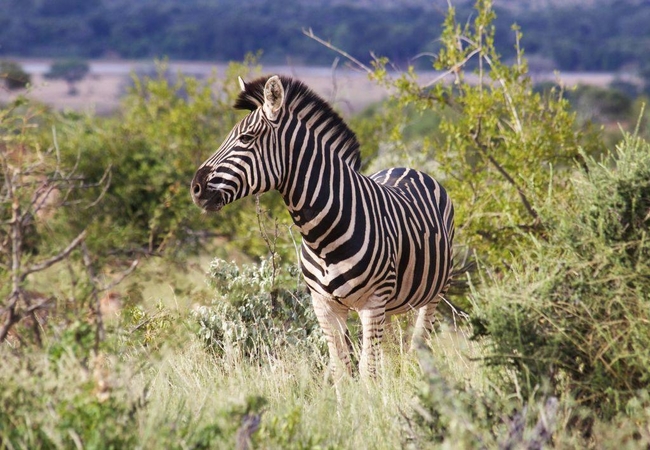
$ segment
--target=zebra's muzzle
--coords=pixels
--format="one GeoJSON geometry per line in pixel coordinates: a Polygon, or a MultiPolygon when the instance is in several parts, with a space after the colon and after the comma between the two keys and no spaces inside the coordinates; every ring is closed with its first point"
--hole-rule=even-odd
{"type": "Polygon", "coordinates": [[[216,191],[217,192],[208,192],[203,196],[198,196],[192,195],[194,203],[201,208],[206,211],[217,212],[222,209],[225,205],[225,201],[223,196],[220,192],[216,191]]]}
{"type": "Polygon", "coordinates": [[[193,202],[199,207],[206,211],[216,212],[222,209],[226,202],[222,193],[218,190],[210,190],[205,180],[205,176],[208,171],[199,169],[192,182],[190,191],[193,202]]]}

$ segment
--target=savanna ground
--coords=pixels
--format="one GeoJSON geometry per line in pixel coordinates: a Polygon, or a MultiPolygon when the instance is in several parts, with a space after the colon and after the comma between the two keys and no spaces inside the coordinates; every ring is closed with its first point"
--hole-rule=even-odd
{"type": "Polygon", "coordinates": [[[411,73],[396,76],[380,58],[368,70],[374,83],[391,93],[391,99],[349,119],[362,144],[365,172],[402,163],[427,170],[442,180],[457,204],[458,256],[468,254],[478,265],[454,300],[470,313],[470,322],[441,307],[440,325],[426,346],[408,351],[409,317],[394,324],[384,347],[383,367],[377,380],[344,379],[335,384],[328,375],[325,346],[296,265],[297,237],[278,197],[271,194],[230,205],[217,216],[200,214],[191,203],[186,187],[194,171],[240,117],[229,107],[238,90],[236,76],[253,77],[262,71],[250,58],[202,80],[164,69],[135,79],[112,116],[54,111],[20,96],[0,109],[2,164],[0,297],[2,301],[0,360],[0,448],[633,448],[650,446],[650,395],[647,387],[650,362],[649,300],[650,284],[650,145],[643,97],[624,104],[620,130],[597,121],[621,109],[618,93],[608,105],[589,103],[586,114],[561,86],[534,87],[523,58],[503,64],[492,48],[491,2],[479,1],[473,22],[458,26],[450,9],[434,68],[455,77],[455,83],[426,86],[411,73]]]}

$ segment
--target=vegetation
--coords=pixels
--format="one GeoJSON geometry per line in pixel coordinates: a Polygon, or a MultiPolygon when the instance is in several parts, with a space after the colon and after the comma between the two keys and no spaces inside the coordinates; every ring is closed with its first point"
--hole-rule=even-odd
{"type": "MultiPolygon", "coordinates": [[[[264,51],[266,63],[286,63],[288,58],[292,63],[331,64],[331,55],[325,48],[305,40],[301,33],[302,28],[310,28],[336,45],[346,47],[357,58],[367,63],[371,58],[370,53],[390,57],[393,61],[406,64],[418,55],[435,53],[440,48],[436,41],[447,2],[361,2],[319,2],[292,0],[280,3],[267,0],[251,2],[244,10],[237,1],[206,2],[199,0],[151,0],[143,3],[121,0],[7,0],[0,5],[0,50],[3,54],[48,57],[69,57],[96,58],[116,55],[126,58],[150,58],[167,56],[174,59],[241,60],[249,52],[264,51]]],[[[495,47],[506,61],[515,57],[514,40],[508,28],[516,21],[526,32],[521,42],[541,69],[615,71],[636,66],[642,75],[647,72],[646,61],[650,35],[647,26],[650,12],[644,2],[600,0],[596,2],[547,2],[545,8],[519,7],[519,2],[502,2],[497,10],[495,47]]],[[[456,0],[459,22],[464,23],[472,18],[471,2],[456,0]]],[[[427,64],[425,57],[415,63],[427,64]]]]}
{"type": "Polygon", "coordinates": [[[252,364],[266,355],[271,355],[288,347],[294,350],[304,348],[308,350],[325,352],[325,343],[312,307],[310,295],[300,281],[301,274],[296,265],[286,265],[280,269],[273,260],[264,260],[259,264],[239,266],[216,258],[210,265],[209,282],[217,294],[209,305],[201,306],[195,311],[201,327],[199,334],[211,350],[218,354],[236,354],[248,358],[252,364]],[[294,289],[286,289],[291,283],[296,285],[294,289]]]}
{"type": "Polygon", "coordinates": [[[650,277],[648,233],[650,229],[650,145],[634,136],[628,136],[610,156],[600,162],[587,157],[584,169],[574,176],[567,197],[549,199],[540,211],[547,229],[542,240],[529,235],[531,250],[520,254],[518,260],[498,283],[476,296],[482,306],[486,329],[493,336],[495,363],[512,365],[526,382],[522,387],[530,392],[546,378],[558,388],[570,391],[576,400],[609,417],[625,409],[627,402],[646,391],[648,384],[646,367],[650,360],[648,345],[648,292],[650,277]]]}
{"type": "Polygon", "coordinates": [[[507,261],[515,255],[508,244],[529,232],[539,232],[545,227],[535,204],[545,196],[548,189],[565,183],[565,177],[553,177],[553,173],[571,168],[581,151],[591,153],[599,150],[599,144],[575,126],[576,115],[571,111],[562,91],[555,87],[545,94],[535,92],[528,74],[528,66],[518,45],[520,34],[518,27],[514,29],[518,51],[514,64],[508,65],[502,62],[494,47],[495,36],[494,13],[487,2],[479,2],[478,14],[473,21],[462,26],[458,24],[454,8],[450,9],[441,39],[443,46],[436,58],[434,68],[453,78],[454,83],[442,84],[442,75],[428,83],[420,81],[413,70],[392,79],[386,67],[388,60],[381,57],[374,62],[374,70],[365,67],[379,82],[394,87],[398,105],[412,106],[421,111],[436,111],[439,115],[439,133],[423,139],[421,151],[437,164],[435,171],[452,193],[457,206],[457,220],[464,243],[492,262],[507,261]],[[468,83],[466,70],[471,60],[480,83],[468,83]],[[461,205],[474,205],[468,209],[461,205]]]}
{"type": "MultiPolygon", "coordinates": [[[[236,75],[259,71],[253,58],[231,66],[228,72],[203,80],[168,73],[163,64],[157,73],[135,78],[116,118],[54,113],[21,97],[0,109],[0,221],[0,334],[7,338],[0,345],[0,448],[502,448],[642,448],[650,446],[650,396],[646,369],[650,359],[649,302],[650,154],[647,114],[636,104],[594,91],[566,92],[556,86],[534,90],[521,49],[515,47],[513,63],[504,62],[494,47],[497,31],[491,1],[478,0],[472,20],[466,23],[452,8],[445,20],[436,67],[455,79],[453,84],[417,83],[414,69],[391,79],[386,58],[364,67],[380,82],[393,88],[394,99],[351,121],[364,144],[364,171],[395,164],[418,165],[442,180],[456,202],[459,243],[477,258],[478,269],[468,280],[470,291],[454,299],[471,311],[472,323],[444,316],[427,345],[407,353],[409,317],[391,324],[378,379],[365,382],[353,377],[334,384],[327,378],[323,339],[295,264],[297,243],[278,196],[266,195],[228,206],[216,216],[201,215],[191,204],[187,184],[193,173],[240,116],[228,106],[237,90],[236,75]],[[638,123],[612,150],[597,125],[620,111],[628,121],[638,111],[638,123]],[[207,275],[196,272],[207,251],[216,255],[207,275]],[[596,105],[598,114],[581,117],[571,106],[596,105]],[[120,307],[106,308],[113,295],[121,299],[120,307]],[[466,82],[473,71],[484,83],[466,82]]],[[[102,2],[85,2],[88,12],[102,2]]],[[[513,42],[523,41],[515,28],[513,42]]]]}
{"type": "Polygon", "coordinates": [[[76,59],[67,59],[54,62],[49,71],[45,74],[45,78],[52,79],[64,79],[68,84],[68,95],[77,95],[77,90],[75,84],[83,79],[89,72],[90,68],[87,62],[76,59]]]}
{"type": "Polygon", "coordinates": [[[14,90],[23,89],[27,87],[31,81],[31,76],[23,70],[23,68],[17,63],[13,61],[0,61],[0,79],[3,80],[5,87],[10,90],[14,90]]]}

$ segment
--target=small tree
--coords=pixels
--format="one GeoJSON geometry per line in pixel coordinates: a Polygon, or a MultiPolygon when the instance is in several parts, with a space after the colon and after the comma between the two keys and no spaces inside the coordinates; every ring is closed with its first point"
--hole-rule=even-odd
{"type": "MultiPolygon", "coordinates": [[[[513,27],[516,45],[516,58],[513,64],[503,63],[495,48],[494,12],[491,0],[476,0],[473,18],[462,24],[458,22],[455,9],[450,6],[444,22],[439,51],[433,60],[433,68],[440,72],[424,82],[413,67],[395,77],[388,59],[377,57],[369,67],[338,50],[368,72],[369,76],[388,88],[401,107],[414,107],[420,111],[437,111],[440,115],[439,125],[422,143],[420,152],[438,164],[435,175],[442,181],[453,199],[456,207],[456,221],[461,241],[478,251],[483,258],[493,262],[512,261],[515,241],[529,231],[544,232],[536,204],[547,195],[552,184],[564,183],[561,178],[552,175],[560,169],[572,166],[581,148],[591,153],[592,145],[575,126],[576,118],[560,88],[543,95],[534,91],[523,50],[519,46],[521,34],[517,26],[513,27]]],[[[307,35],[330,47],[331,45],[307,31],[307,35]]],[[[395,138],[401,140],[400,129],[395,138]]]]}
{"type": "Polygon", "coordinates": [[[86,61],[75,59],[69,59],[65,60],[57,61],[52,64],[49,72],[45,73],[45,77],[49,79],[64,79],[68,84],[68,95],[76,95],[78,92],[75,84],[84,78],[88,73],[90,69],[88,64],[86,61]]]}
{"type": "Polygon", "coordinates": [[[136,262],[111,285],[102,284],[85,242],[88,232],[85,228],[77,232],[71,232],[68,222],[70,206],[90,208],[100,201],[107,188],[110,180],[108,169],[97,183],[89,183],[77,171],[78,163],[70,167],[63,163],[55,134],[48,149],[41,148],[42,137],[38,129],[38,123],[44,120],[39,109],[31,106],[21,99],[0,110],[0,132],[3,136],[0,146],[0,220],[3,225],[0,229],[0,343],[5,340],[14,325],[26,318],[31,318],[35,341],[40,344],[39,318],[41,311],[50,307],[53,291],[38,296],[29,290],[33,277],[53,266],[65,262],[71,263],[75,252],[78,270],[72,268],[75,264],[68,264],[75,279],[73,283],[84,289],[82,297],[95,301],[91,304],[81,301],[74,304],[89,306],[95,313],[96,334],[95,345],[99,343],[103,330],[99,306],[98,292],[111,288],[135,268],[136,262]],[[93,188],[100,189],[99,198],[79,204],[74,198],[75,191],[93,188]]]}
{"type": "Polygon", "coordinates": [[[19,64],[13,61],[0,61],[0,77],[4,82],[6,88],[10,90],[16,90],[25,88],[31,81],[30,75],[26,72],[23,69],[19,64]]]}

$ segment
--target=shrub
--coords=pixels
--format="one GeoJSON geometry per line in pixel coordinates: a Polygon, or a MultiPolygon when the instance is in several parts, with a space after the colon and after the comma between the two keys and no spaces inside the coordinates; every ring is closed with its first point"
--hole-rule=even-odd
{"type": "MultiPolygon", "coordinates": [[[[462,242],[478,252],[481,257],[496,265],[513,258],[513,243],[519,241],[525,231],[543,229],[536,203],[545,193],[550,179],[560,187],[564,179],[550,174],[571,166],[573,160],[579,157],[581,147],[588,153],[594,152],[601,146],[576,127],[576,117],[562,91],[556,90],[545,95],[535,91],[520,44],[521,34],[517,26],[513,27],[516,57],[512,64],[504,63],[495,48],[496,31],[493,23],[496,17],[491,0],[476,0],[473,19],[461,25],[457,20],[455,8],[450,6],[444,22],[439,49],[432,66],[443,74],[428,82],[419,79],[413,68],[395,78],[388,69],[388,59],[380,58],[375,61],[373,75],[379,82],[392,87],[394,96],[402,106],[414,106],[418,111],[439,112],[438,132],[431,132],[423,142],[423,151],[428,159],[435,161],[433,175],[440,179],[454,201],[458,228],[457,242],[462,242]]],[[[412,158],[420,167],[421,161],[412,158]]]]}
{"type": "Polygon", "coordinates": [[[68,85],[68,95],[77,95],[77,90],[75,84],[83,79],[90,72],[90,66],[86,61],[72,58],[74,59],[67,59],[54,62],[47,73],[44,76],[49,79],[63,79],[68,85]]]}
{"type": "Polygon", "coordinates": [[[6,87],[10,90],[16,90],[25,88],[31,81],[31,76],[26,72],[23,69],[18,63],[11,61],[0,61],[0,79],[3,79],[6,87]]]}
{"type": "Polygon", "coordinates": [[[514,367],[530,391],[548,377],[557,390],[566,389],[581,403],[592,407],[605,417],[621,411],[629,399],[648,386],[650,358],[650,196],[650,144],[629,135],[618,148],[616,153],[600,163],[588,158],[585,167],[572,183],[573,193],[570,199],[552,198],[541,212],[547,225],[545,239],[530,238],[533,245],[531,251],[523,253],[510,272],[492,288],[477,294],[478,310],[494,343],[493,362],[514,367]]]}
{"type": "MultiPolygon", "coordinates": [[[[41,126],[47,115],[40,107],[31,104],[21,97],[0,110],[0,131],[2,138],[0,145],[0,220],[4,224],[0,229],[0,344],[11,332],[18,342],[34,341],[41,346],[41,328],[54,308],[54,297],[68,288],[79,296],[76,307],[89,306],[90,291],[95,292],[96,282],[79,263],[82,252],[90,259],[84,243],[87,233],[83,227],[73,232],[66,226],[71,207],[68,199],[86,187],[74,164],[62,164],[56,143],[46,146],[41,144],[41,126]],[[35,288],[35,279],[45,276],[49,267],[69,267],[67,273],[74,279],[68,284],[65,276],[57,276],[57,283],[46,283],[42,288],[35,288]],[[12,327],[22,321],[26,334],[13,332],[12,327]]],[[[75,204],[92,214],[92,199],[75,204]]]]}
{"type": "Polygon", "coordinates": [[[552,439],[558,419],[558,412],[566,405],[561,405],[556,397],[550,396],[546,398],[522,401],[514,396],[504,396],[503,393],[490,387],[478,390],[470,386],[462,386],[447,379],[435,368],[436,364],[430,351],[421,347],[418,352],[419,360],[423,373],[419,386],[416,403],[409,422],[413,428],[411,438],[415,441],[417,448],[428,448],[433,443],[436,447],[469,449],[474,448],[541,448],[552,439]]]}
{"type": "Polygon", "coordinates": [[[54,362],[45,360],[38,354],[28,355],[24,358],[16,358],[3,351],[3,369],[0,374],[0,382],[3,387],[0,397],[0,448],[128,448],[136,444],[137,428],[136,411],[141,407],[138,396],[131,398],[126,388],[116,383],[116,378],[108,374],[106,361],[94,360],[90,369],[83,363],[68,354],[54,362]]]}
{"type": "Polygon", "coordinates": [[[247,357],[260,358],[266,355],[272,355],[279,350],[288,346],[325,349],[323,337],[311,304],[309,293],[297,280],[301,276],[296,266],[277,268],[268,260],[264,260],[259,264],[244,265],[240,267],[216,258],[210,266],[209,284],[215,289],[215,297],[210,305],[199,307],[195,313],[200,325],[199,334],[206,344],[219,355],[234,350],[247,357]]]}
{"type": "MultiPolygon", "coordinates": [[[[206,215],[192,203],[188,186],[197,168],[218,146],[241,115],[230,105],[239,91],[237,75],[247,77],[248,73],[258,71],[249,58],[243,63],[232,63],[222,78],[215,75],[203,80],[179,74],[171,79],[163,63],[154,77],[134,78],[134,85],[124,99],[118,117],[100,118],[68,114],[55,121],[64,160],[76,160],[78,153],[82,155],[78,170],[90,184],[107,177],[110,181],[100,204],[91,212],[80,208],[70,219],[71,227],[79,228],[90,226],[89,247],[96,252],[118,254],[117,248],[127,248],[136,253],[177,255],[190,253],[205,242],[205,236],[222,235],[239,237],[232,245],[256,256],[265,253],[267,247],[259,235],[254,199],[250,198],[229,206],[218,214],[206,215]]],[[[260,198],[261,208],[290,220],[280,196],[271,193],[260,198]]],[[[102,190],[98,188],[87,188],[86,196],[97,196],[102,190]]],[[[286,238],[284,248],[293,253],[293,247],[286,238]]]]}

